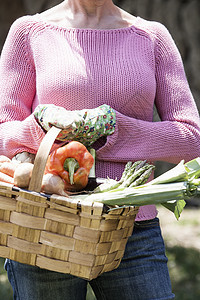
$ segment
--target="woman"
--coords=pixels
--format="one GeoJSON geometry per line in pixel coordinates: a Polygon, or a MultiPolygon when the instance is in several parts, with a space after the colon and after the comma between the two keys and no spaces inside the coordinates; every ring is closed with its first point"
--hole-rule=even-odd
{"type": "MultiPolygon", "coordinates": [[[[47,129],[40,116],[49,104],[56,106],[53,115],[59,118],[58,106],[64,107],[63,112],[67,119],[69,111],[93,109],[105,104],[110,106],[115,111],[116,121],[114,130],[105,137],[104,135],[93,144],[97,151],[96,176],[103,177],[120,178],[126,162],[146,159],[152,162],[160,160],[177,164],[182,158],[187,161],[200,155],[200,126],[198,112],[185,75],[182,60],[173,40],[166,28],[159,23],[133,16],[114,5],[113,0],[67,0],[49,10],[33,16],[25,16],[15,21],[10,30],[1,55],[0,76],[0,137],[0,153],[12,157],[24,151],[35,154],[47,129]],[[155,104],[162,122],[153,122],[153,108],[155,104]]],[[[140,207],[136,220],[134,232],[128,242],[122,263],[115,271],[105,273],[90,282],[97,298],[110,300],[119,299],[135,300],[160,299],[173,299],[164,247],[155,205],[140,207]]],[[[73,276],[49,271],[7,260],[6,267],[14,293],[14,299],[26,300],[51,299],[85,299],[86,293],[87,281],[73,276]]],[[[48,112],[45,116],[47,122],[54,124],[54,120],[48,121],[48,112]]],[[[60,124],[61,128],[68,130],[67,125],[60,124]]]]}

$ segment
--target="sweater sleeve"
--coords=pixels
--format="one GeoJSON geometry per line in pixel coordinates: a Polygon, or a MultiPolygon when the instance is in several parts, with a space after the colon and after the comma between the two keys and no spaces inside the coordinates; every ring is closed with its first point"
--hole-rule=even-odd
{"type": "Polygon", "coordinates": [[[0,67],[0,137],[0,153],[11,157],[20,152],[27,151],[35,153],[44,135],[43,131],[35,120],[32,114],[32,104],[35,94],[35,72],[29,40],[30,23],[27,16],[24,16],[16,20],[11,27],[6,40],[1,54],[0,67]]]}
{"type": "Polygon", "coordinates": [[[155,58],[156,97],[155,104],[161,121],[157,122],[149,122],[128,117],[118,112],[117,113],[117,125],[114,134],[108,137],[105,145],[97,151],[97,156],[99,160],[115,161],[124,162],[130,160],[146,159],[150,161],[165,161],[173,163],[178,163],[182,158],[187,161],[196,157],[200,156],[200,127],[199,114],[186,77],[182,60],[179,52],[168,30],[161,24],[153,21],[150,29],[154,40],[155,58]]]}

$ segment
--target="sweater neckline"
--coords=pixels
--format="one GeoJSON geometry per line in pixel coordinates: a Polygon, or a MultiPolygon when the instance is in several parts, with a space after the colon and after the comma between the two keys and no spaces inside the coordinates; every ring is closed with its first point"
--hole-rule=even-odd
{"type": "Polygon", "coordinates": [[[43,23],[46,27],[50,27],[50,28],[63,30],[69,32],[78,32],[99,33],[106,33],[121,32],[130,31],[136,28],[136,24],[137,24],[140,18],[139,16],[136,16],[136,18],[133,24],[129,26],[125,27],[109,29],[99,29],[85,28],[81,28],[65,27],[52,22],[48,22],[47,20],[43,19],[39,13],[38,13],[34,15],[37,17],[38,17],[39,21],[43,23]]]}

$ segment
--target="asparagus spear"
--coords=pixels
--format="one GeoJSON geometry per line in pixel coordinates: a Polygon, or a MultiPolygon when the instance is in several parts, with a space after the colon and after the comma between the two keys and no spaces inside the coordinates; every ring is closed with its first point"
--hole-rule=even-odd
{"type": "Polygon", "coordinates": [[[145,171],[134,181],[129,185],[129,187],[133,187],[141,185],[146,183],[146,182],[149,178],[152,172],[155,168],[155,166],[151,165],[149,165],[145,171]]]}
{"type": "Polygon", "coordinates": [[[123,183],[122,183],[120,187],[122,188],[125,187],[130,187],[130,186],[134,181],[134,180],[142,175],[149,167],[149,166],[150,165],[146,164],[144,165],[133,172],[133,174],[129,177],[127,178],[129,179],[126,178],[123,183]]]}
{"type": "Polygon", "coordinates": [[[124,171],[119,181],[111,179],[108,178],[108,180],[100,185],[93,191],[94,193],[105,192],[116,189],[121,188],[128,187],[133,183],[136,178],[137,180],[136,185],[140,184],[146,179],[149,177],[153,169],[153,166],[148,164],[145,159],[145,161],[137,161],[133,163],[132,162],[128,162],[125,167],[124,171]],[[148,173],[144,172],[148,169],[148,173]],[[142,177],[143,173],[145,173],[143,176],[142,177]]]}

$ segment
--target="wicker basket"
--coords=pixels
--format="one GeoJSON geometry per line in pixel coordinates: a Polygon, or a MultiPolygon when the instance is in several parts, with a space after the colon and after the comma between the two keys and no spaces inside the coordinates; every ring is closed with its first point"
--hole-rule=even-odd
{"type": "Polygon", "coordinates": [[[138,211],[138,207],[129,207],[108,211],[105,205],[97,202],[93,203],[80,200],[75,197],[65,197],[57,195],[47,195],[40,192],[42,179],[47,158],[53,143],[60,130],[54,127],[46,134],[41,144],[35,160],[32,178],[28,190],[21,189],[6,183],[0,183],[0,257],[9,258],[16,261],[46,269],[64,273],[68,273],[89,280],[93,279],[104,272],[110,271],[118,267],[122,258],[128,238],[132,233],[135,218],[138,211]]]}

